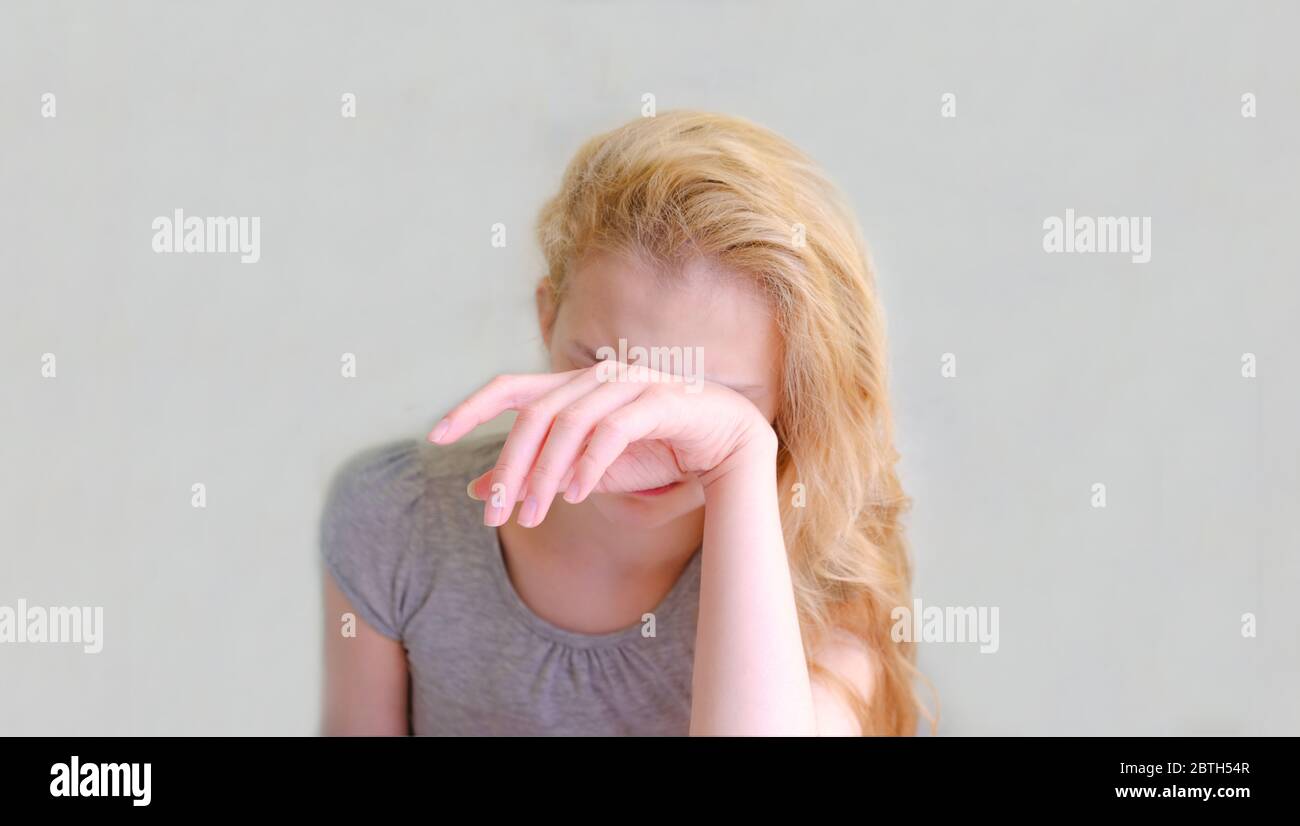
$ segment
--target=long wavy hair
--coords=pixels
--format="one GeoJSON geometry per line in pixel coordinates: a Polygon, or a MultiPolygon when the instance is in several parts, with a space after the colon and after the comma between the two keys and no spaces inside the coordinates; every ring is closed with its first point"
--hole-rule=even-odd
{"type": "Polygon", "coordinates": [[[779,439],[778,478],[782,493],[781,521],[790,562],[805,652],[814,652],[838,630],[850,631],[868,645],[878,666],[869,697],[810,657],[809,670],[843,693],[866,734],[915,734],[919,714],[935,719],[916,698],[915,644],[891,639],[891,609],[910,604],[911,569],[900,518],[910,505],[899,482],[888,398],[885,327],[868,254],[854,218],[839,192],[808,157],[781,136],[740,118],[693,111],[678,111],[636,120],[588,141],[570,162],[558,193],[541,208],[537,232],[547,263],[546,282],[558,307],[568,275],[584,254],[597,250],[631,254],[670,268],[696,256],[754,278],[772,302],[784,343],[783,392],[774,426],[779,439]]]}

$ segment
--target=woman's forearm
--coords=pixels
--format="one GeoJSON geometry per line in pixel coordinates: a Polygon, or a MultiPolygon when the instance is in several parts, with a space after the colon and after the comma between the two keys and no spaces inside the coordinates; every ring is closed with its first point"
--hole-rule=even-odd
{"type": "Polygon", "coordinates": [[[788,560],[781,528],[775,473],[776,442],[774,434],[765,434],[734,455],[728,464],[705,480],[706,500],[698,627],[694,665],[691,735],[814,735],[816,730],[811,684],[802,643],[788,560]]]}

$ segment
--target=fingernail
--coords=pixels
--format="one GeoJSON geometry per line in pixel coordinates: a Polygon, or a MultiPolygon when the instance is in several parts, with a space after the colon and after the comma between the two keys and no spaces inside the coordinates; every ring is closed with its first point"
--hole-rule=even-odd
{"type": "Polygon", "coordinates": [[[475,494],[474,489],[474,485],[476,480],[471,480],[467,487],[467,495],[472,499],[476,501],[483,501],[483,499],[475,494]]]}
{"type": "Polygon", "coordinates": [[[488,503],[486,510],[484,522],[486,526],[495,527],[500,526],[502,519],[502,508],[488,503]]]}
{"type": "Polygon", "coordinates": [[[447,419],[442,419],[435,427],[429,437],[429,441],[436,443],[448,432],[450,425],[447,419]]]}
{"type": "Polygon", "coordinates": [[[529,495],[526,499],[521,509],[518,520],[519,524],[524,527],[533,527],[537,515],[539,504],[535,497],[529,495]]]}
{"type": "Polygon", "coordinates": [[[567,488],[564,495],[564,499],[571,504],[576,504],[578,500],[581,491],[580,486],[576,479],[567,488]]]}

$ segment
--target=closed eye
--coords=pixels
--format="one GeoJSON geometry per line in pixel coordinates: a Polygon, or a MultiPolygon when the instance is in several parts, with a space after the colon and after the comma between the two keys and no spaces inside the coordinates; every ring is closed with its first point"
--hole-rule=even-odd
{"type": "MultiPolygon", "coordinates": [[[[598,358],[594,349],[575,342],[570,348],[570,360],[576,370],[593,365],[602,360],[598,358]]],[[[714,379],[706,375],[704,379],[727,387],[754,401],[761,397],[764,393],[762,385],[731,382],[714,379]]]]}

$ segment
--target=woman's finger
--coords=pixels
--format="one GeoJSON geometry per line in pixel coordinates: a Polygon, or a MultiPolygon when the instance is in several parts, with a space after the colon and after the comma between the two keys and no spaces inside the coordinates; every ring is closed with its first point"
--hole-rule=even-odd
{"type": "Polygon", "coordinates": [[[436,444],[449,444],[458,440],[478,426],[509,410],[515,410],[548,392],[572,380],[574,374],[581,371],[569,371],[562,373],[507,375],[499,375],[465,399],[440,420],[427,439],[436,444]]]}
{"type": "MultiPolygon", "coordinates": [[[[594,370],[586,369],[556,375],[566,377],[566,381],[547,392],[517,407],[518,415],[502,449],[492,473],[490,483],[490,495],[484,505],[484,525],[498,527],[508,519],[527,477],[531,473],[555,417],[561,410],[598,387],[599,381],[594,370]]],[[[536,503],[526,501],[520,513],[520,524],[526,526],[535,525],[536,503]]]]}
{"type": "Polygon", "coordinates": [[[533,527],[544,520],[555,497],[571,479],[571,471],[589,436],[599,422],[620,408],[634,401],[645,390],[645,385],[621,382],[605,382],[557,413],[531,471],[528,475],[523,507],[520,512],[520,524],[525,527],[533,527]]]}
{"type": "MultiPolygon", "coordinates": [[[[491,491],[491,478],[494,470],[489,469],[469,483],[467,490],[469,497],[477,501],[487,501],[491,491]]],[[[515,502],[522,501],[524,491],[522,489],[515,502]]]]}
{"type": "Polygon", "coordinates": [[[643,392],[637,400],[614,411],[596,425],[584,451],[575,464],[574,476],[565,497],[567,501],[574,503],[582,502],[597,485],[608,469],[623,453],[632,442],[659,437],[662,425],[673,410],[670,394],[643,392]]]}

